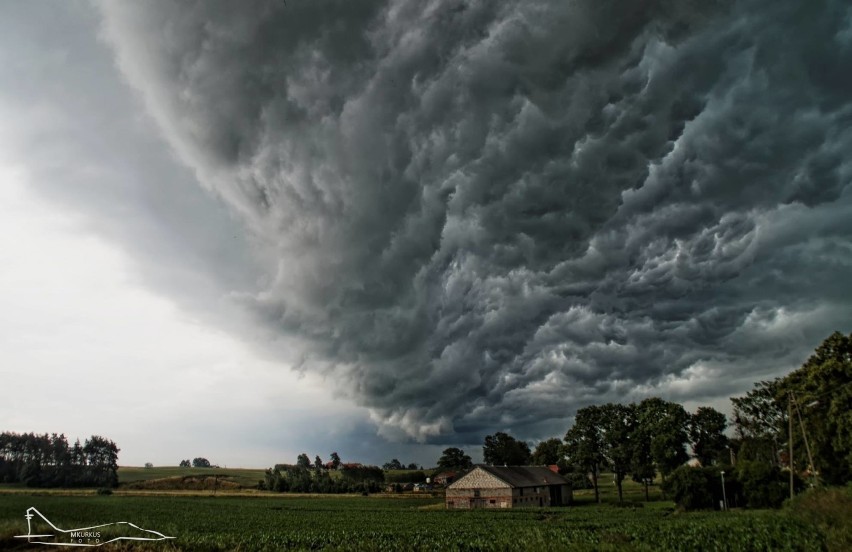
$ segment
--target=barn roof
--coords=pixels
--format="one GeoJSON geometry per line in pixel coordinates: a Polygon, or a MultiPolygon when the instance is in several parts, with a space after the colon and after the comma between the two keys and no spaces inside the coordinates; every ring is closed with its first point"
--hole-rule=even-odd
{"type": "Polygon", "coordinates": [[[503,481],[512,487],[532,487],[544,485],[565,485],[570,483],[560,475],[551,471],[548,467],[538,466],[497,466],[477,465],[476,467],[494,476],[503,481]]]}

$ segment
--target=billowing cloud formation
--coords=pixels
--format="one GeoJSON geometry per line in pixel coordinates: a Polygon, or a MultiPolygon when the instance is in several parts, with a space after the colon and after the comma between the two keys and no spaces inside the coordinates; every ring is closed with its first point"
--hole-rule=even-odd
{"type": "Polygon", "coordinates": [[[504,1],[449,0],[343,1],[292,0],[284,2],[104,2],[105,33],[129,82],[139,89],[169,142],[207,188],[237,211],[254,238],[270,279],[242,300],[267,329],[307,344],[303,369],[323,371],[356,401],[369,407],[385,436],[474,442],[482,432],[509,427],[525,435],[587,403],[659,394],[678,400],[713,398],[740,391],[756,379],[788,370],[833,329],[848,331],[852,269],[852,160],[852,11],[840,0],[804,4],[793,0],[715,2],[572,0],[504,1]]]}

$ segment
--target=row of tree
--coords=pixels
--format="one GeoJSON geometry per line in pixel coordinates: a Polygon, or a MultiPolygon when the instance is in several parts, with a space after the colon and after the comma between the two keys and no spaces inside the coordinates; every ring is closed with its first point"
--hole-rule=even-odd
{"type": "Polygon", "coordinates": [[[293,465],[279,464],[265,472],[264,480],[258,485],[262,489],[280,492],[326,493],[368,493],[380,491],[385,480],[383,469],[374,466],[344,465],[339,466],[340,477],[332,477],[329,470],[320,467],[301,464],[293,465]]]}
{"type": "Polygon", "coordinates": [[[410,463],[406,465],[400,462],[398,459],[394,458],[389,462],[383,464],[382,468],[387,471],[396,470],[421,470],[424,468],[415,463],[410,463]]]}
{"type": "MultiPolygon", "coordinates": [[[[694,454],[704,466],[726,460],[728,441],[724,433],[727,424],[725,415],[709,407],[701,407],[693,414],[688,413],[681,405],[658,398],[648,398],[637,404],[622,405],[612,403],[588,406],[578,411],[573,425],[562,440],[553,438],[541,441],[532,452],[527,443],[502,432],[486,436],[483,447],[483,459],[487,465],[558,465],[563,473],[580,475],[571,479],[577,486],[584,486],[587,473],[599,501],[598,479],[602,469],[613,472],[620,501],[622,497],[622,482],[629,476],[647,488],[658,472],[664,477],[688,460],[687,444],[691,444],[694,454]]],[[[471,458],[460,449],[454,447],[445,450],[438,462],[439,469],[468,469],[471,465],[471,458]]]]}
{"type": "MultiPolygon", "coordinates": [[[[556,465],[581,487],[588,476],[599,500],[598,477],[602,470],[612,471],[621,501],[623,481],[627,476],[647,487],[659,473],[664,480],[676,470],[680,470],[677,480],[663,487],[677,489],[681,496],[701,496],[705,502],[721,492],[717,475],[728,467],[733,497],[741,496],[744,504],[777,504],[781,467],[832,484],[842,484],[852,480],[852,337],[835,332],[823,342],[801,368],[782,378],[757,383],[745,396],[732,398],[734,437],[730,439],[724,434],[728,424],[725,415],[710,407],[701,407],[691,414],[679,404],[658,398],[648,398],[638,403],[593,405],[580,409],[563,440],[553,438],[540,442],[532,452],[528,444],[502,432],[485,436],[482,459],[490,465],[556,465]],[[704,471],[698,472],[682,466],[689,460],[687,445],[704,471]],[[719,488],[702,488],[697,494],[683,493],[706,479],[719,488]]],[[[466,470],[472,466],[471,458],[458,448],[452,447],[444,450],[437,464],[440,469],[466,470]]]]}
{"type": "Polygon", "coordinates": [[[71,446],[64,434],[43,434],[3,432],[0,436],[0,481],[7,483],[22,483],[30,487],[115,487],[118,482],[118,448],[113,441],[99,436],[92,436],[82,444],[77,440],[71,446]]]}
{"type": "Polygon", "coordinates": [[[339,470],[342,464],[341,460],[337,452],[332,452],[330,456],[330,461],[326,464],[317,454],[312,464],[308,455],[304,453],[299,454],[297,458],[296,466],[305,469],[310,469],[312,468],[318,471],[328,469],[339,470]]]}
{"type": "Polygon", "coordinates": [[[203,468],[218,467],[211,464],[209,460],[205,458],[201,457],[197,457],[190,461],[189,459],[181,460],[178,467],[188,467],[203,468]]]}

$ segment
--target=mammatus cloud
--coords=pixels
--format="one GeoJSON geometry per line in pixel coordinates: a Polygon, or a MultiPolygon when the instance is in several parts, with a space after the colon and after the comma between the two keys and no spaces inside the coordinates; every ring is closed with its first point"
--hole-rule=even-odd
{"type": "Polygon", "coordinates": [[[103,3],[104,28],[122,71],[142,95],[168,141],[205,187],[237,212],[254,238],[269,280],[240,299],[267,331],[304,343],[303,369],[320,371],[370,411],[385,436],[475,442],[483,431],[510,428],[531,436],[550,420],[563,420],[583,404],[660,394],[678,400],[715,398],[742,391],[756,379],[787,371],[834,329],[848,330],[852,268],[852,164],[845,152],[852,151],[852,11],[841,0],[816,3],[754,0],[709,2],[655,1],[320,1],[103,3]]]}

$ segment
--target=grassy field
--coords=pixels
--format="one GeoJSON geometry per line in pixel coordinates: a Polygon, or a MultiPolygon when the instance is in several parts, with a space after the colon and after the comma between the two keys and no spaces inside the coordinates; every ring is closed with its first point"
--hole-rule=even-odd
{"type": "Polygon", "coordinates": [[[164,496],[67,496],[17,493],[0,495],[0,550],[26,546],[12,536],[26,532],[25,510],[32,505],[60,527],[70,528],[114,521],[126,521],[176,537],[173,541],[141,544],[132,549],[169,550],[441,550],[803,550],[825,550],[825,538],[814,524],[778,512],[766,511],[675,513],[671,503],[660,501],[640,507],[617,507],[611,504],[574,506],[569,508],[492,511],[447,511],[437,499],[357,497],[353,496],[317,497],[266,496],[262,498],[226,496],[208,497],[164,496]]]}
{"type": "Polygon", "coordinates": [[[249,489],[256,488],[258,482],[264,478],[265,469],[197,468],[171,467],[155,467],[151,468],[137,467],[120,467],[118,473],[120,489],[175,490],[181,489],[192,490],[214,489],[223,490],[249,489]]]}

